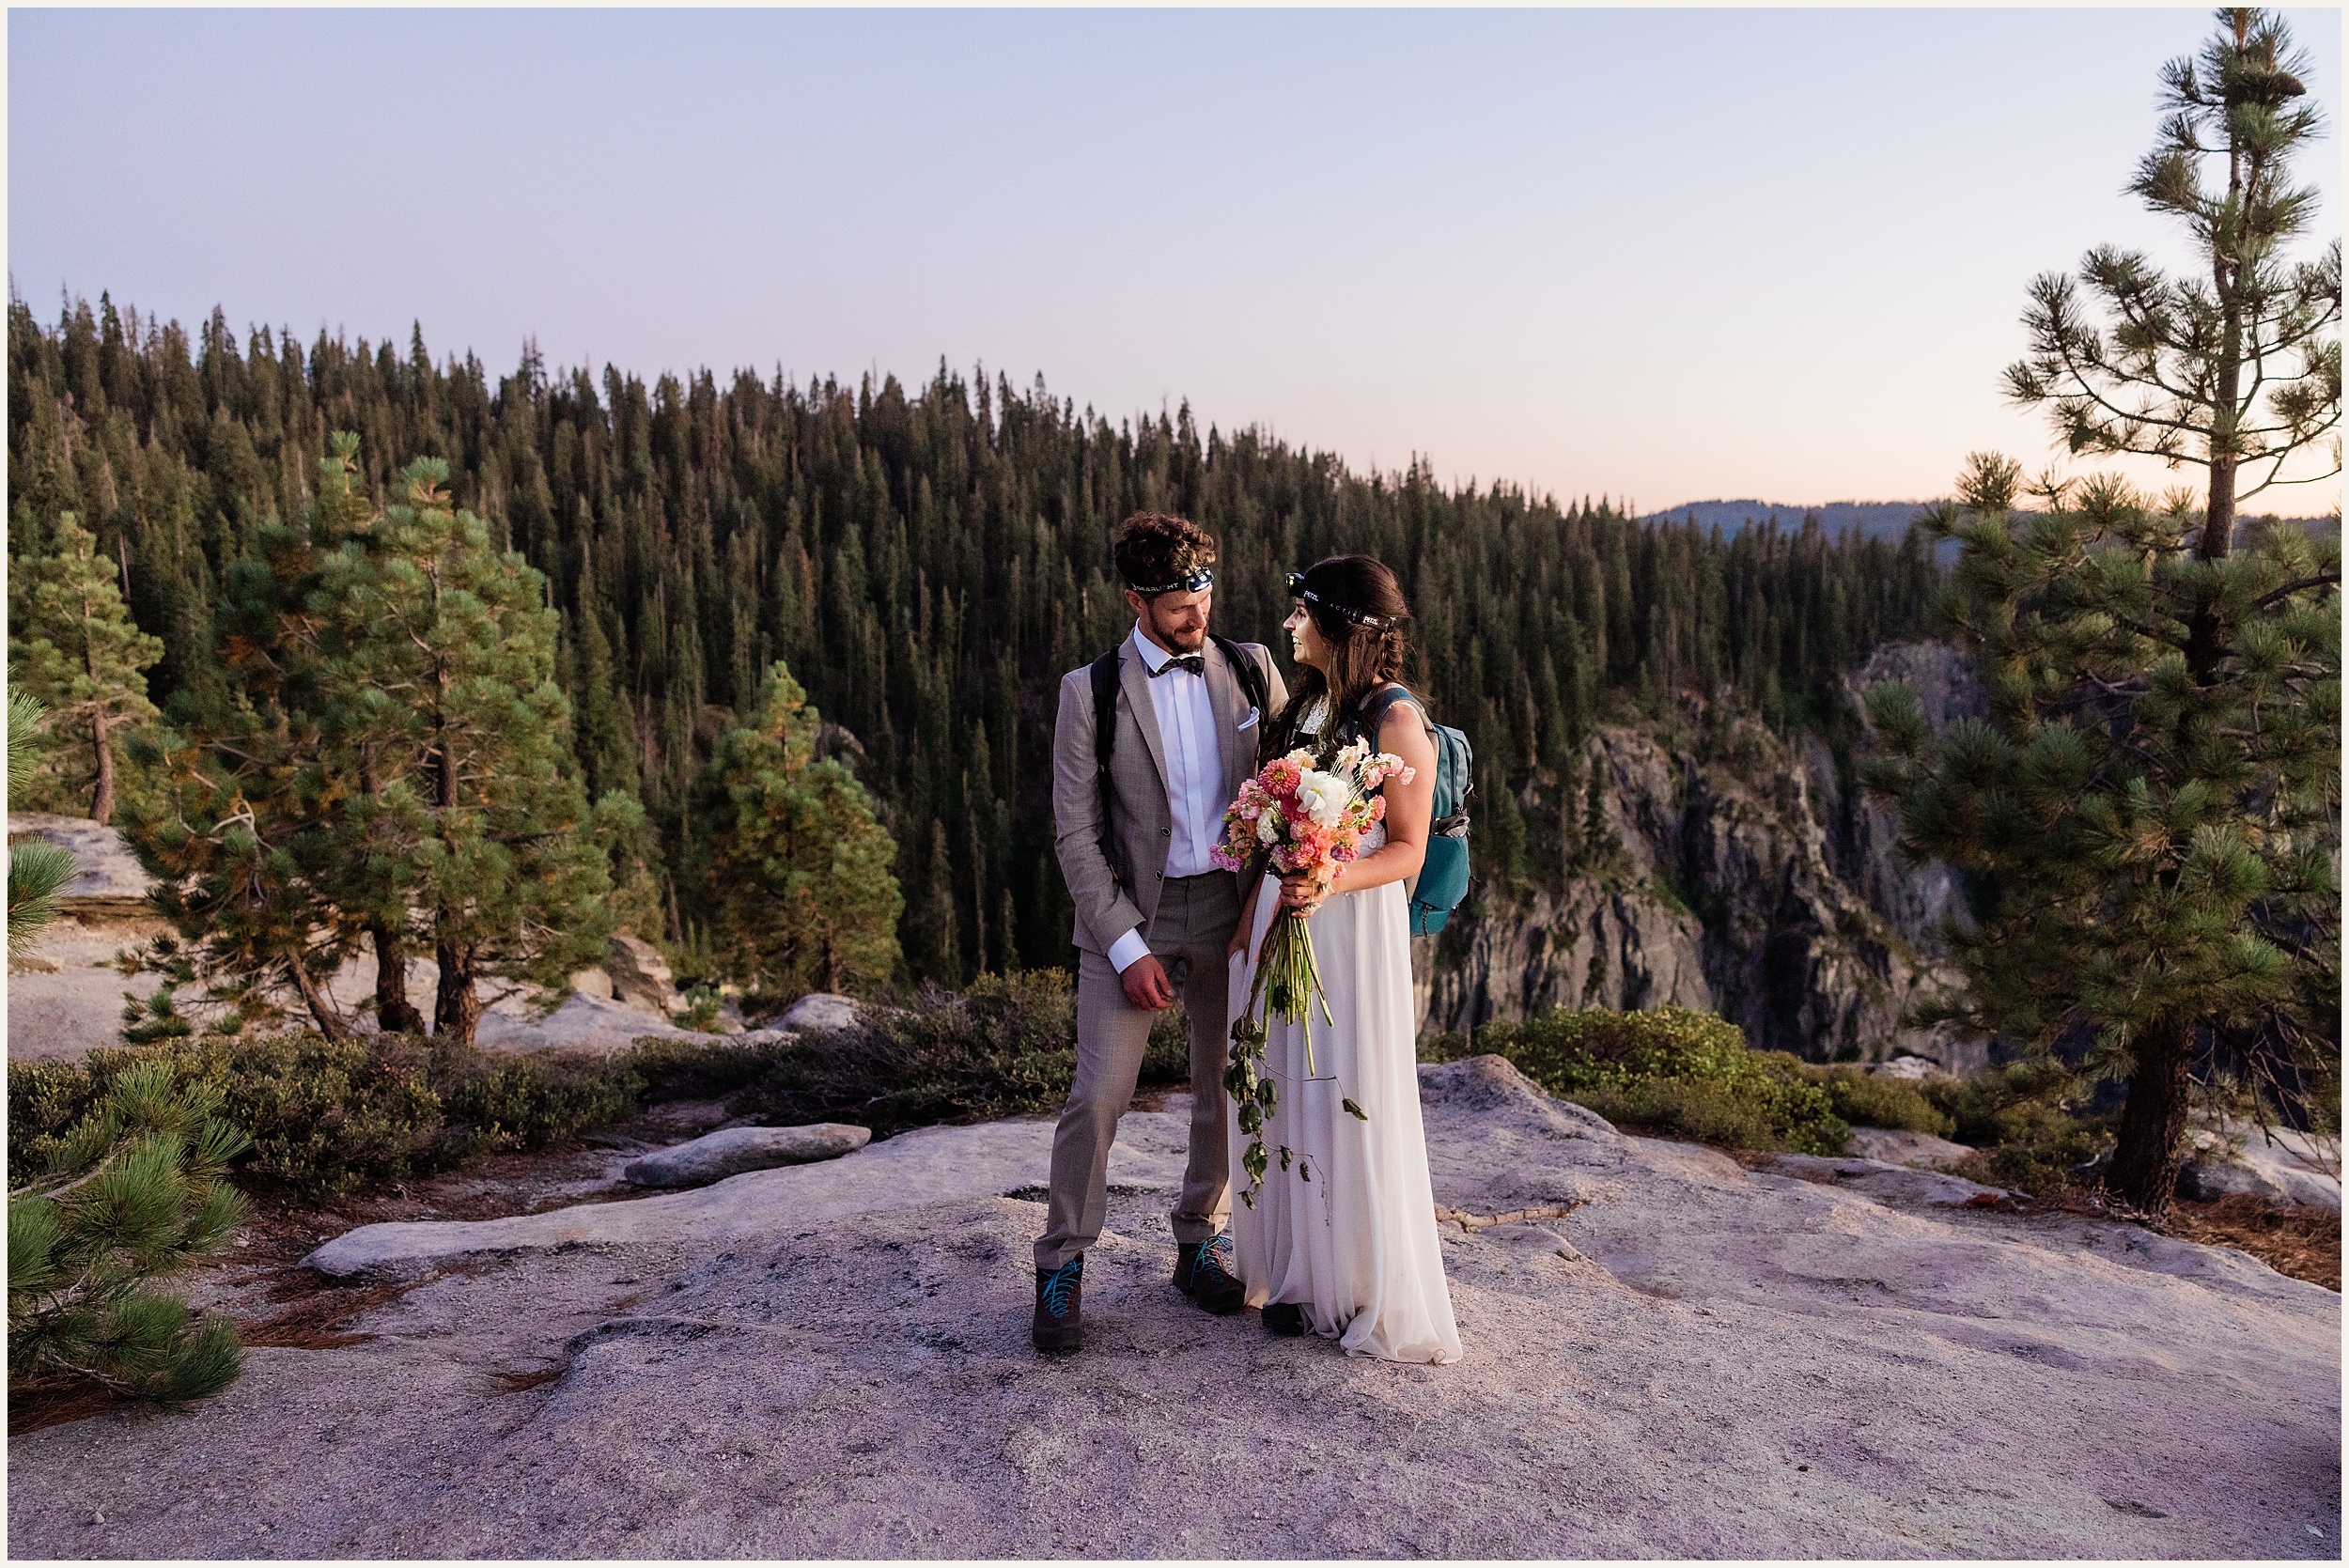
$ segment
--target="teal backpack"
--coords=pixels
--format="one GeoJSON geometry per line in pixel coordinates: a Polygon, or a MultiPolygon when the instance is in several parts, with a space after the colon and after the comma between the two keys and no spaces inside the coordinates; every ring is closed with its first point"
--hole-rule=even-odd
{"type": "Polygon", "coordinates": [[[1401,688],[1387,688],[1365,698],[1355,719],[1340,728],[1375,741],[1388,710],[1397,702],[1408,702],[1418,707],[1433,739],[1438,759],[1432,816],[1424,859],[1417,877],[1406,884],[1411,935],[1430,935],[1442,930],[1452,913],[1465,898],[1470,880],[1468,838],[1470,817],[1465,805],[1471,791],[1472,750],[1463,732],[1435,723],[1419,699],[1401,688]]]}

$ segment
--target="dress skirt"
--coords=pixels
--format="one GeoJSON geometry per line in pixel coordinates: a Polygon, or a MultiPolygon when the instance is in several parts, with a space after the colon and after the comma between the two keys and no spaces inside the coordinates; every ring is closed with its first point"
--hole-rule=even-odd
{"type": "MultiPolygon", "coordinates": [[[[1262,1130],[1269,1165],[1252,1208],[1237,1199],[1250,1179],[1239,1163],[1249,1140],[1231,1125],[1232,1222],[1237,1266],[1251,1307],[1282,1301],[1301,1306],[1308,1327],[1354,1354],[1406,1362],[1450,1363],[1462,1350],[1442,1267],[1419,1099],[1406,892],[1400,882],[1330,897],[1310,918],[1309,928],[1333,1022],[1312,1011],[1313,1070],[1309,1073],[1303,1026],[1268,1021],[1265,1070],[1279,1083],[1277,1110],[1262,1130]],[[1342,1107],[1348,1097],[1367,1114],[1360,1121],[1342,1107]],[[1294,1156],[1284,1172],[1279,1151],[1284,1144],[1294,1156]]],[[[1268,875],[1256,899],[1248,948],[1232,960],[1232,1016],[1246,1007],[1263,939],[1277,908],[1280,883],[1268,875]]]]}

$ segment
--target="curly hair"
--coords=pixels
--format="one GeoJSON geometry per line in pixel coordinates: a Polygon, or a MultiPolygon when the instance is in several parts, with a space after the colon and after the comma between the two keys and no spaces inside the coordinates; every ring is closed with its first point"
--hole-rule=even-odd
{"type": "Polygon", "coordinates": [[[1212,566],[1219,554],[1215,538],[1189,520],[1164,513],[1143,512],[1131,515],[1121,524],[1113,544],[1113,562],[1128,585],[1138,589],[1158,588],[1182,580],[1197,570],[1212,566]]]}

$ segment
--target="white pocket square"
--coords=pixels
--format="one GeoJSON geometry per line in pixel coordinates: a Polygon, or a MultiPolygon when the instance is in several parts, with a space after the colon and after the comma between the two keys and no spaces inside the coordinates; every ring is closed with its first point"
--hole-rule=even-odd
{"type": "Polygon", "coordinates": [[[1238,730],[1245,730],[1257,724],[1261,716],[1259,709],[1252,706],[1235,727],[1238,730]]]}

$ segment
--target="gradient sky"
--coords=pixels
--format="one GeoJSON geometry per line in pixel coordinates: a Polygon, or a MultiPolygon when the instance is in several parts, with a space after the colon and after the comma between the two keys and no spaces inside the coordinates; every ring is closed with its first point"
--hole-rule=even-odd
{"type": "MultiPolygon", "coordinates": [[[[1439,475],[1629,498],[1645,509],[1700,498],[1906,499],[1943,493],[1968,450],[1998,446],[2037,468],[2050,453],[2045,424],[1999,397],[2030,277],[2109,241],[2185,260],[2177,237],[2120,191],[2156,131],[2156,69],[2209,33],[2209,11],[2205,10],[960,11],[9,11],[8,260],[15,287],[49,320],[63,288],[194,322],[219,303],[231,320],[399,340],[419,318],[436,358],[471,349],[502,372],[534,334],[551,364],[926,378],[940,361],[1034,380],[1114,418],[1190,400],[1202,427],[1259,425],[1359,465],[1395,468],[1423,452],[1439,475]]],[[[2292,10],[2327,134],[2301,169],[2326,194],[2318,234],[2339,234],[2341,11],[2292,10]]],[[[2277,494],[2274,510],[2323,512],[2338,489],[2277,494]]]]}

